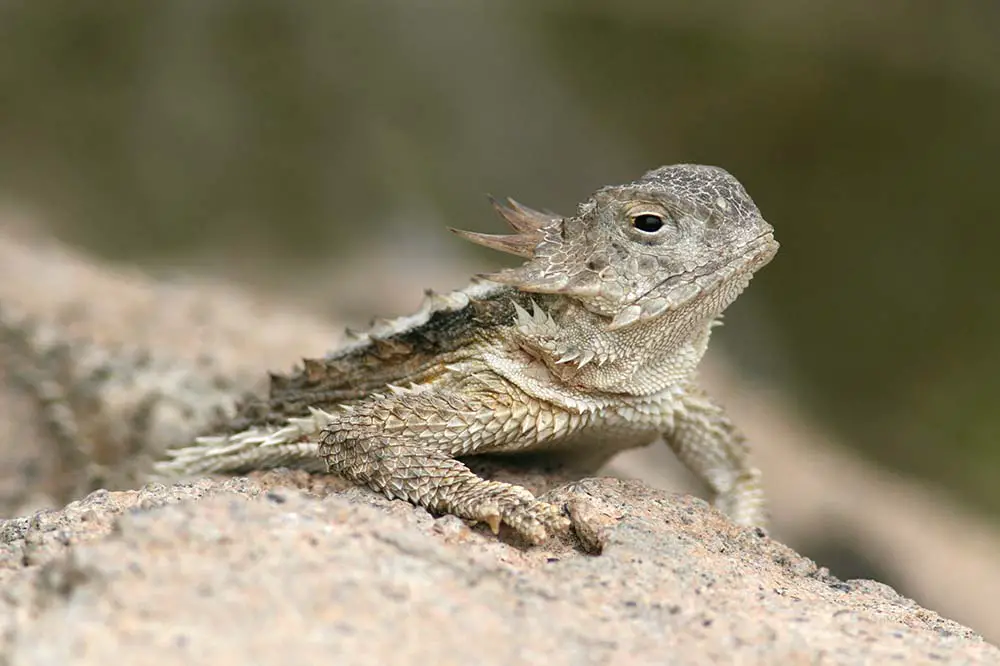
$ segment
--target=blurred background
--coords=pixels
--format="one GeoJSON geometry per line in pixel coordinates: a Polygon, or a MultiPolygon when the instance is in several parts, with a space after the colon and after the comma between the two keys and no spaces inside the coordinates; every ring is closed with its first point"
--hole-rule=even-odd
{"type": "MultiPolygon", "coordinates": [[[[567,213],[600,185],[629,181],[661,163],[694,162],[722,165],[741,179],[775,229],[782,250],[729,313],[716,341],[732,375],[765,391],[845,454],[927,493],[931,504],[963,516],[981,542],[1000,521],[1000,306],[1000,226],[997,222],[1000,139],[1000,5],[995,1],[729,0],[677,3],[650,0],[505,2],[384,0],[337,2],[186,0],[150,3],[39,1],[0,3],[0,215],[23,220],[76,248],[111,262],[226,277],[268,293],[315,293],[318,313],[346,320],[401,312],[418,300],[423,287],[459,287],[466,272],[490,270],[505,259],[460,244],[442,226],[500,230],[485,193],[567,213]]],[[[820,534],[796,544],[840,576],[877,576],[928,603],[893,575],[895,564],[913,555],[900,551],[881,558],[865,551],[865,539],[823,541],[820,534]]],[[[856,492],[857,477],[828,479],[846,496],[856,492]]]]}

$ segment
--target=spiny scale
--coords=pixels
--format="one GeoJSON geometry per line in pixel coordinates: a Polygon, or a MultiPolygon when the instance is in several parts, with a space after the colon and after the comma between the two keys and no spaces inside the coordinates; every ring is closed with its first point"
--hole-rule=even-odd
{"type": "Polygon", "coordinates": [[[553,214],[536,211],[520,204],[511,198],[505,206],[490,196],[490,201],[494,208],[517,233],[508,235],[486,234],[450,228],[453,233],[469,241],[489,248],[527,258],[532,257],[536,247],[542,239],[542,228],[559,221],[561,217],[553,214]]]}
{"type": "Polygon", "coordinates": [[[375,329],[356,333],[355,339],[321,359],[304,359],[302,365],[288,373],[271,373],[268,399],[265,404],[252,400],[242,406],[240,414],[231,425],[231,431],[238,431],[254,425],[273,424],[302,413],[310,406],[328,409],[340,402],[360,399],[391,384],[420,384],[441,372],[443,360],[472,354],[476,344],[488,331],[503,327],[511,327],[524,316],[537,327],[552,321],[536,301],[547,297],[529,294],[510,288],[475,280],[465,289],[444,294],[430,294],[416,314],[379,321],[375,329]]]}

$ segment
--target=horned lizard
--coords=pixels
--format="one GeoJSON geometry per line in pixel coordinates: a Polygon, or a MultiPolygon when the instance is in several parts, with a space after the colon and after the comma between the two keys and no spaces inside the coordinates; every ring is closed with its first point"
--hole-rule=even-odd
{"type": "Polygon", "coordinates": [[[550,452],[569,458],[582,468],[594,469],[619,451],[662,438],[711,491],[716,505],[740,525],[761,525],[765,519],[759,471],[752,466],[744,439],[719,407],[697,385],[696,369],[722,312],[778,250],[773,231],[739,182],[720,167],[676,165],[651,170],[633,183],[600,189],[570,217],[536,211],[512,201],[493,205],[515,232],[505,236],[452,230],[469,241],[528,259],[523,265],[482,276],[460,291],[429,295],[416,314],[379,322],[324,358],[308,359],[288,374],[271,374],[267,396],[237,395],[234,387],[209,380],[197,367],[183,373],[143,353],[138,364],[87,353],[79,356],[22,322],[0,321],[7,337],[19,341],[24,356],[58,357],[59,373],[45,360],[26,363],[28,379],[64,441],[78,436],[87,410],[100,410],[110,394],[126,405],[128,437],[137,450],[165,452],[151,467],[159,478],[240,472],[284,466],[331,472],[395,498],[489,525],[495,532],[504,523],[534,544],[570,525],[561,508],[540,500],[520,486],[479,478],[459,458],[469,455],[550,452]],[[142,380],[122,379],[140,365],[142,380]]]}

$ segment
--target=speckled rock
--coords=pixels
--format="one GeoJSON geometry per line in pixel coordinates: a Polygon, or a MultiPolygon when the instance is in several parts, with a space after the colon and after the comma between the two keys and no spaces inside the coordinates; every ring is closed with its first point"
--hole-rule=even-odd
{"type": "Polygon", "coordinates": [[[242,478],[143,488],[132,492],[97,492],[63,510],[0,522],[0,644],[10,664],[210,663],[214,665],[311,663],[364,664],[569,664],[642,663],[727,664],[1000,663],[1000,651],[969,630],[897,595],[891,588],[869,581],[841,581],[761,532],[732,526],[700,500],[668,494],[633,481],[590,479],[553,489],[548,496],[586,514],[590,530],[585,541],[602,552],[590,555],[573,536],[532,549],[452,517],[436,518],[424,511],[321,476],[279,471],[242,478]]]}

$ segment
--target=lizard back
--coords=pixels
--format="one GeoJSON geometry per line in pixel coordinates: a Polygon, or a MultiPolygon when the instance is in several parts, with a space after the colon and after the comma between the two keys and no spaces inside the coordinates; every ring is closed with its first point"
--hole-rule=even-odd
{"type": "Polygon", "coordinates": [[[476,281],[463,289],[444,294],[428,293],[421,308],[414,314],[386,320],[377,320],[368,331],[349,333],[354,340],[320,358],[306,358],[288,373],[270,373],[267,398],[248,398],[241,405],[229,428],[233,433],[255,425],[279,424],[289,417],[305,415],[310,407],[328,409],[334,405],[361,399],[374,392],[384,391],[387,385],[429,382],[444,371],[446,365],[474,355],[479,345],[501,327],[511,326],[516,316],[515,306],[530,307],[532,299],[541,302],[548,300],[546,296],[526,293],[514,288],[476,281]]]}

